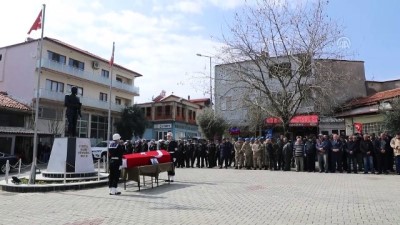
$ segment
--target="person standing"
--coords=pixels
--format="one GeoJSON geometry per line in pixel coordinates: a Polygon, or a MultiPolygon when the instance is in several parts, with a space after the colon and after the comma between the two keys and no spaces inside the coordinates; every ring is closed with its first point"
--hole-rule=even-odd
{"type": "Polygon", "coordinates": [[[288,143],[288,139],[286,137],[282,139],[284,144],[283,149],[283,161],[284,171],[290,171],[291,169],[292,150],[292,145],[289,141],[288,143]]]}
{"type": "Polygon", "coordinates": [[[276,158],[278,169],[279,170],[283,170],[283,152],[282,154],[283,150],[284,143],[283,141],[284,135],[281,134],[279,139],[277,141],[278,148],[276,154],[276,158]]]}
{"type": "Polygon", "coordinates": [[[250,143],[250,139],[249,138],[245,138],[245,141],[242,147],[242,150],[241,150],[244,154],[244,162],[246,169],[250,169],[252,165],[252,151],[250,143]]]}
{"type": "Polygon", "coordinates": [[[400,175],[400,132],[398,132],[395,137],[391,139],[390,144],[390,145],[393,150],[395,158],[396,173],[399,175],[400,175]]]}
{"type": "Polygon", "coordinates": [[[341,173],[342,173],[342,161],[341,163],[342,156],[342,152],[343,144],[339,138],[338,134],[333,134],[333,138],[331,142],[331,146],[332,151],[331,158],[332,167],[332,171],[334,174],[337,170],[338,171],[341,173]]]}
{"type": "Polygon", "coordinates": [[[315,161],[316,149],[314,140],[313,140],[310,135],[307,140],[305,144],[306,163],[307,165],[306,167],[308,172],[315,172],[315,161]]]}
{"type": "Polygon", "coordinates": [[[380,174],[385,173],[383,174],[388,174],[387,155],[388,154],[387,141],[385,133],[381,133],[380,138],[380,145],[376,155],[377,161],[378,170],[378,174],[380,174]]]}
{"type": "Polygon", "coordinates": [[[167,135],[167,142],[168,140],[167,151],[170,153],[171,157],[172,167],[173,167],[171,171],[168,171],[168,179],[165,181],[170,182],[174,182],[175,170],[176,162],[176,158],[175,153],[178,149],[178,144],[173,138],[173,136],[171,132],[168,132],[167,135]]]}
{"type": "MultiPolygon", "coordinates": [[[[230,144],[229,138],[225,138],[225,141],[220,146],[221,161],[225,162],[224,163],[224,167],[226,170],[229,166],[230,153],[231,153],[233,146],[231,142],[230,144]]],[[[219,168],[221,169],[222,167],[222,163],[221,163],[219,168]]]]}
{"type": "Polygon", "coordinates": [[[236,161],[235,169],[241,169],[243,166],[244,160],[244,156],[242,150],[243,143],[243,139],[239,137],[237,141],[236,141],[234,145],[235,155],[235,163],[236,161]]]}
{"type": "Polygon", "coordinates": [[[209,140],[208,141],[207,150],[208,154],[209,164],[209,168],[212,168],[216,166],[216,145],[213,141],[209,140]]]}
{"type": "Polygon", "coordinates": [[[254,144],[252,145],[253,159],[253,167],[255,171],[258,167],[261,171],[262,165],[262,145],[260,141],[263,141],[259,139],[256,139],[254,144]]]}
{"type": "Polygon", "coordinates": [[[303,171],[304,169],[304,145],[301,137],[298,137],[294,145],[293,150],[294,155],[295,159],[296,168],[296,172],[303,171]]]}
{"type": "MultiPolygon", "coordinates": [[[[364,133],[363,139],[360,143],[360,150],[363,155],[364,167],[364,174],[367,174],[370,169],[370,173],[374,174],[373,158],[372,155],[374,150],[374,146],[371,140],[370,139],[369,135],[365,134],[364,133]]],[[[378,169],[378,173],[379,175],[379,171],[378,169]]]]}
{"type": "Polygon", "coordinates": [[[356,146],[357,147],[355,140],[355,136],[350,134],[349,139],[346,145],[348,147],[346,148],[347,154],[347,173],[351,173],[353,167],[353,172],[356,173],[357,173],[357,160],[356,156],[357,152],[356,146]]]}
{"type": "Polygon", "coordinates": [[[117,133],[115,133],[112,138],[113,138],[113,142],[112,143],[111,142],[108,150],[109,164],[109,190],[110,188],[109,194],[112,195],[119,195],[122,193],[117,190],[118,183],[120,176],[120,172],[122,164],[122,157],[125,151],[125,146],[123,145],[123,141],[121,140],[121,136],[117,133]]]}

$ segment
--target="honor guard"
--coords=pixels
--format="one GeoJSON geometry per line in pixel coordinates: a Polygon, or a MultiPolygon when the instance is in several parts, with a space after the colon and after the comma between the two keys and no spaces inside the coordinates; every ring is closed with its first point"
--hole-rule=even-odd
{"type": "Polygon", "coordinates": [[[120,175],[120,171],[122,164],[122,157],[124,153],[124,147],[122,139],[121,141],[121,136],[117,133],[113,135],[113,142],[111,143],[110,144],[108,152],[109,162],[109,187],[110,191],[109,194],[112,195],[118,195],[122,193],[117,190],[117,187],[120,175]]]}

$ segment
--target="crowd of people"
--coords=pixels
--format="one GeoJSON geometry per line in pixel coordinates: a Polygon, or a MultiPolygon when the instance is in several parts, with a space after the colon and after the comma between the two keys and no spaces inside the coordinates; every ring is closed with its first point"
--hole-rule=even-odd
{"type": "Polygon", "coordinates": [[[176,168],[191,168],[196,167],[201,168],[205,167],[212,168],[217,167],[221,168],[250,169],[280,170],[289,171],[293,168],[297,171],[302,171],[326,173],[344,172],[351,173],[365,173],[387,174],[391,172],[395,172],[400,175],[400,132],[393,138],[385,132],[378,135],[372,134],[357,134],[346,137],[335,134],[331,135],[322,135],[302,137],[298,136],[294,140],[290,140],[282,135],[278,138],[240,138],[234,139],[226,138],[220,141],[190,139],[186,140],[177,140],[177,147],[169,148],[170,141],[159,140],[157,144],[155,140],[148,141],[142,140],[133,143],[125,142],[126,153],[151,151],[159,149],[164,149],[172,152],[176,168]]]}

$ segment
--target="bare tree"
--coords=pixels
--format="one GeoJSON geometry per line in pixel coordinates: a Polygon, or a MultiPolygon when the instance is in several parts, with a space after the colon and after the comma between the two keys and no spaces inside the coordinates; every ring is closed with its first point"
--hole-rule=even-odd
{"type": "Polygon", "coordinates": [[[50,119],[52,120],[48,120],[48,128],[49,132],[53,134],[55,136],[62,134],[65,128],[65,124],[61,121],[63,120],[54,119],[50,119]]]}
{"type": "Polygon", "coordinates": [[[344,50],[336,47],[336,42],[341,36],[341,28],[325,14],[325,8],[328,2],[321,0],[314,1],[310,4],[298,4],[294,6],[286,1],[259,0],[254,4],[247,4],[243,10],[235,15],[234,25],[230,27],[230,33],[223,38],[224,45],[221,49],[219,58],[224,62],[223,72],[225,75],[219,77],[223,82],[233,84],[232,88],[228,90],[243,93],[239,97],[261,109],[268,115],[278,118],[282,121],[284,132],[287,133],[290,119],[300,111],[311,112],[321,109],[329,109],[336,106],[335,100],[340,92],[334,88],[347,82],[349,74],[338,74],[332,68],[330,59],[342,59],[344,50]],[[325,103],[317,107],[304,107],[316,102],[325,103]],[[334,79],[335,85],[331,86],[334,79]]]}

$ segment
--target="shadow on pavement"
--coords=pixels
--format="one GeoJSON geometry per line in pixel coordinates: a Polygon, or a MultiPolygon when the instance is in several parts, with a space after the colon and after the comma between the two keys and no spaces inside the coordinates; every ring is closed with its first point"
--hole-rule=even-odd
{"type": "Polygon", "coordinates": [[[170,184],[167,183],[161,184],[157,187],[158,186],[154,186],[154,188],[149,187],[151,188],[143,189],[141,188],[140,192],[138,191],[140,190],[136,189],[136,192],[141,193],[149,195],[156,195],[165,193],[171,191],[173,191],[189,187],[194,185],[186,184],[185,184],[174,182],[170,184]]]}

